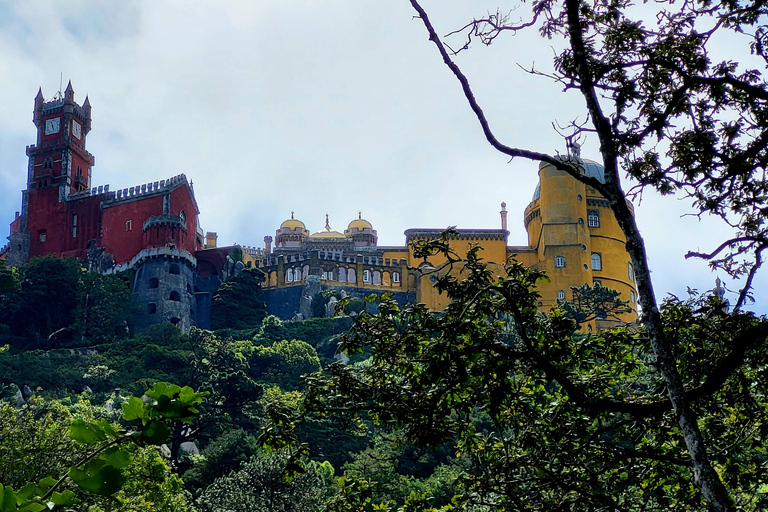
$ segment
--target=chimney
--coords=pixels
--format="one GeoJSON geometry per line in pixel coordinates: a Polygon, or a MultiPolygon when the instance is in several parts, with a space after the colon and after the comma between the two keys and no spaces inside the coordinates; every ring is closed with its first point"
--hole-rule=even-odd
{"type": "Polygon", "coordinates": [[[507,216],[506,203],[502,201],[501,205],[501,209],[500,213],[501,217],[501,229],[505,231],[507,231],[507,216]]]}
{"type": "Polygon", "coordinates": [[[206,249],[212,249],[217,247],[217,233],[215,232],[207,232],[206,235],[206,241],[205,245],[206,249]]]}
{"type": "Polygon", "coordinates": [[[271,244],[273,240],[273,237],[269,236],[265,236],[263,239],[265,246],[265,251],[266,255],[271,254],[271,244]]]}

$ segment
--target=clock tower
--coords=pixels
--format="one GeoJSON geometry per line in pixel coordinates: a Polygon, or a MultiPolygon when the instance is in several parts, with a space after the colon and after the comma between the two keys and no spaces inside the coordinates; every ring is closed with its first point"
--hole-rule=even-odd
{"type": "Polygon", "coordinates": [[[91,107],[87,96],[81,106],[75,102],[71,81],[62,95],[59,91],[50,101],[45,101],[41,88],[34,100],[33,121],[37,129],[36,144],[27,146],[26,151],[28,158],[27,185],[22,194],[22,210],[15,232],[11,232],[11,246],[8,258],[11,264],[23,263],[33,257],[48,254],[82,257],[88,245],[88,241],[97,238],[100,227],[98,202],[87,200],[91,185],[91,173],[95,159],[86,149],[86,138],[91,128],[91,107]]]}

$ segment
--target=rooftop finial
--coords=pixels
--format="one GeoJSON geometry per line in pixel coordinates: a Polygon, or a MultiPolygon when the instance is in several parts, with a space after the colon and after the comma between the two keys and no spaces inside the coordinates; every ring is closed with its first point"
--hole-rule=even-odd
{"type": "Polygon", "coordinates": [[[294,211],[291,211],[291,218],[293,221],[294,217],[294,211]]]}
{"type": "Polygon", "coordinates": [[[571,156],[578,159],[580,156],[581,151],[580,146],[577,142],[571,142],[569,145],[569,151],[571,156]]]}
{"type": "Polygon", "coordinates": [[[361,215],[361,211],[359,211],[359,217],[357,218],[362,219],[361,215]]]}
{"type": "Polygon", "coordinates": [[[327,213],[326,216],[326,223],[325,228],[327,231],[331,231],[331,229],[329,223],[329,217],[327,213]]]}

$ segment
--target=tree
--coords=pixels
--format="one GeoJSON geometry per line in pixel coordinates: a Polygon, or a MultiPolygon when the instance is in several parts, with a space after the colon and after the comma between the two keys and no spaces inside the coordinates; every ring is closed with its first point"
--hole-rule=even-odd
{"type": "Polygon", "coordinates": [[[0,487],[2,511],[37,512],[44,510],[68,508],[84,500],[91,510],[135,510],[146,507],[156,510],[179,512],[187,510],[187,500],[178,477],[170,474],[169,467],[160,457],[155,447],[164,443],[173,425],[179,422],[186,423],[197,413],[196,406],[205,394],[195,393],[191,388],[159,383],[146,392],[146,401],[132,396],[122,407],[122,420],[135,425],[122,427],[109,421],[106,411],[99,412],[87,403],[77,402],[71,411],[58,401],[48,404],[36,401],[17,410],[7,403],[0,404],[2,435],[0,439],[0,467],[3,483],[0,487]],[[98,496],[118,498],[107,504],[98,496]]]}
{"type": "MultiPolygon", "coordinates": [[[[663,193],[679,191],[694,199],[698,214],[715,213],[735,229],[735,235],[708,253],[690,252],[687,256],[707,258],[713,266],[746,278],[734,308],[738,312],[747,300],[755,273],[762,263],[762,253],[768,245],[768,222],[765,214],[768,202],[768,181],[765,170],[768,148],[766,106],[768,91],[764,77],[755,69],[740,69],[736,61],[712,62],[707,51],[723,35],[739,38],[744,47],[767,62],[768,31],[760,24],[767,10],[763,3],[664,2],[637,11],[628,0],[601,2],[532,2],[530,19],[511,24],[508,15],[498,13],[473,21],[455,33],[467,36],[459,51],[466,49],[475,38],[488,45],[499,36],[536,26],[545,37],[562,37],[567,48],[556,56],[551,76],[568,89],[577,89],[583,95],[587,122],[573,122],[567,137],[570,143],[588,132],[597,136],[605,172],[605,182],[583,175],[578,159],[534,152],[506,145],[496,138],[467,80],[453,60],[417,0],[410,0],[447,66],[457,77],[490,145],[507,155],[547,162],[599,191],[608,201],[627,239],[627,250],[632,257],[643,315],[642,322],[686,445],[695,482],[713,510],[732,510],[733,499],[710,460],[705,439],[664,327],[651,280],[643,240],[628,206],[619,173],[621,163],[641,189],[651,186],[663,193]]],[[[742,347],[733,345],[728,352],[738,359],[742,347]]],[[[717,374],[708,374],[704,380],[718,380],[717,374]]]]}
{"type": "Polygon", "coordinates": [[[226,280],[219,288],[215,294],[211,308],[211,328],[216,329],[232,328],[237,329],[245,329],[258,327],[266,315],[266,303],[260,298],[261,292],[261,282],[264,276],[259,269],[245,269],[240,273],[226,280]]]}
{"type": "MultiPolygon", "coordinates": [[[[541,315],[535,284],[546,276],[512,261],[502,277],[495,277],[479,257],[480,248],[472,249],[465,260],[450,252],[446,239],[414,248],[418,256],[445,250],[448,264],[464,268],[461,281],[448,271],[435,283],[452,301],[443,313],[435,313],[418,304],[400,308],[395,301],[383,301],[376,316],[364,313],[339,347],[348,354],[370,350],[371,360],[361,365],[332,364],[327,374],[316,374],[307,380],[306,399],[293,421],[284,417],[264,432],[274,438],[281,425],[290,438],[296,420],[315,411],[356,416],[364,411],[379,428],[398,428],[406,439],[420,446],[454,446],[457,458],[465,458],[453,503],[482,510],[690,510],[705,507],[705,498],[692,483],[694,471],[663,378],[651,353],[650,336],[624,327],[593,334],[582,333],[570,314],[573,305],[541,315]]],[[[766,507],[764,491],[768,482],[766,451],[768,447],[767,355],[768,321],[747,313],[729,313],[719,298],[698,297],[689,301],[667,300],[661,310],[663,335],[671,345],[688,402],[695,406],[701,431],[708,438],[711,458],[737,506],[750,511],[766,507]]],[[[605,312],[624,306],[607,293],[604,303],[592,306],[605,312]]]]}
{"type": "Polygon", "coordinates": [[[302,388],[301,376],[320,370],[320,363],[316,350],[310,345],[302,341],[294,339],[289,341],[285,340],[278,341],[267,347],[255,346],[254,356],[251,360],[251,374],[254,379],[267,383],[276,384],[286,391],[296,390],[302,388]]]}
{"type": "Polygon", "coordinates": [[[288,454],[284,452],[261,453],[251,458],[241,469],[214,481],[200,496],[198,504],[203,511],[216,511],[221,510],[251,512],[312,512],[319,509],[328,493],[333,472],[328,464],[310,464],[305,471],[292,480],[287,480],[284,475],[284,470],[289,460],[288,454]]]}

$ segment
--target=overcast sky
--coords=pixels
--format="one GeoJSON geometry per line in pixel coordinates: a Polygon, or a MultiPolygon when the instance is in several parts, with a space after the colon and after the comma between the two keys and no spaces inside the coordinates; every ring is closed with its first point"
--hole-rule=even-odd
{"type": "MultiPolygon", "coordinates": [[[[488,145],[452,74],[446,69],[407,0],[318,0],[82,2],[0,1],[0,214],[0,224],[6,228],[19,208],[26,177],[25,145],[34,143],[33,100],[40,86],[47,101],[71,79],[78,104],[89,94],[94,119],[86,146],[96,159],[92,186],[108,184],[116,190],[184,173],[194,184],[202,229],[219,233],[219,244],[259,245],[294,211],[312,233],[323,228],[326,212],[332,228],[341,231],[361,212],[377,228],[380,245],[402,245],[408,228],[498,228],[500,203],[506,201],[510,217],[510,246],[527,244],[522,215],[537,183],[537,163],[518,159],[511,162],[488,145]]],[[[519,66],[551,70],[554,41],[540,39],[536,32],[500,39],[491,48],[476,44],[457,58],[499,139],[507,144],[552,153],[565,151],[564,142],[553,127],[584,115],[583,99],[544,78],[529,76],[519,66]]],[[[712,250],[729,234],[716,220],[681,217],[689,211],[688,202],[646,194],[636,213],[647,244],[657,295],[685,294],[686,287],[712,289],[715,277],[703,262],[684,260],[687,249],[712,250]]],[[[426,0],[422,3],[442,35],[495,8],[510,9],[517,4],[503,0],[426,0]]],[[[757,281],[755,311],[768,313],[768,268],[757,281]]],[[[581,156],[598,159],[596,140],[586,140],[581,156]]]]}

